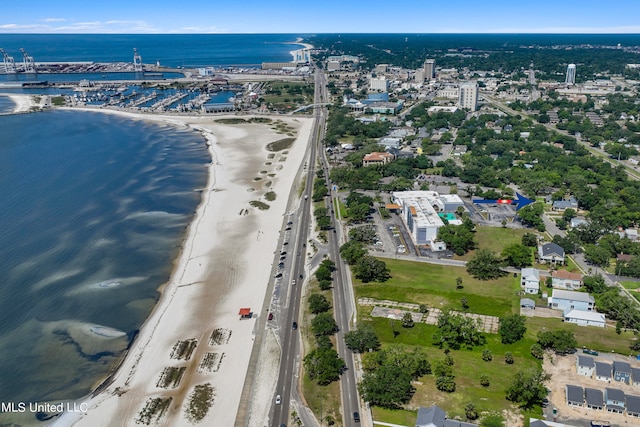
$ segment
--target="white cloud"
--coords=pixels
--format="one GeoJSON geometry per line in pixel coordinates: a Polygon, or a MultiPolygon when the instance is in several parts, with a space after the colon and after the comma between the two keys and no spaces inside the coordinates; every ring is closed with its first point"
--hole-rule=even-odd
{"type": "Polygon", "coordinates": [[[45,18],[40,21],[42,22],[64,22],[68,20],[64,18],[63,18],[45,18]]]}
{"type": "Polygon", "coordinates": [[[169,33],[189,33],[210,34],[214,34],[227,33],[230,31],[213,26],[188,26],[190,27],[185,27],[178,29],[169,31],[169,33]]]}
{"type": "Polygon", "coordinates": [[[46,23],[24,24],[0,24],[0,33],[18,33],[22,32],[43,33],[105,33],[109,34],[114,33],[158,33],[162,31],[143,20],[120,20],[98,21],[75,22],[64,19],[46,18],[46,23]],[[61,25],[53,25],[57,22],[65,22],[61,25]]]}

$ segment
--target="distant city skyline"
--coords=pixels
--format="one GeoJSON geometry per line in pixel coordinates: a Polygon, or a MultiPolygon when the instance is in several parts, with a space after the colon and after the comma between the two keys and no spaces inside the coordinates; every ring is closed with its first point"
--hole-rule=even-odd
{"type": "Polygon", "coordinates": [[[15,33],[152,33],[290,33],[299,34],[322,33],[595,33],[640,33],[640,3],[636,0],[620,0],[610,5],[601,1],[583,0],[516,2],[501,0],[486,2],[463,0],[453,3],[409,0],[398,4],[374,0],[363,2],[348,2],[333,0],[321,2],[303,2],[288,0],[242,0],[222,2],[195,0],[184,3],[164,0],[146,1],[132,1],[114,0],[103,2],[68,0],[32,0],[26,5],[16,2],[4,2],[0,19],[0,34],[15,33]]]}

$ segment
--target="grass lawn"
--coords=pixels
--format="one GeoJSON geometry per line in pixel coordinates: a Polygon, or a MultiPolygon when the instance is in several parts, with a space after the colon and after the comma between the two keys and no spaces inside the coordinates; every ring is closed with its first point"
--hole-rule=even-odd
{"type": "Polygon", "coordinates": [[[512,312],[513,301],[516,297],[516,293],[520,290],[518,278],[509,275],[493,281],[483,281],[475,279],[469,275],[464,267],[447,266],[398,260],[384,259],[391,272],[391,279],[384,283],[373,282],[365,284],[354,278],[356,298],[367,297],[378,299],[387,299],[400,302],[425,303],[431,307],[447,309],[461,310],[460,298],[466,297],[469,305],[469,312],[488,315],[503,316],[512,312]],[[456,277],[462,278],[463,289],[456,290],[456,277]]]}
{"type": "MultiPolygon", "coordinates": [[[[334,382],[326,386],[320,386],[317,382],[310,380],[308,376],[304,373],[304,365],[302,365],[302,388],[303,394],[309,406],[318,419],[329,416],[338,421],[338,425],[341,425],[341,415],[340,382],[334,382]]],[[[318,283],[315,277],[310,279],[309,286],[309,293],[305,296],[302,304],[303,312],[303,318],[300,325],[305,352],[305,355],[316,347],[316,342],[311,330],[311,321],[315,316],[309,311],[308,304],[308,297],[313,293],[319,293],[325,295],[333,307],[333,296],[331,290],[325,291],[321,291],[318,286],[318,283]]],[[[332,336],[332,341],[335,347],[335,340],[332,336]]]]}
{"type": "MultiPolygon", "coordinates": [[[[508,345],[502,344],[497,334],[485,334],[487,343],[471,350],[463,349],[450,351],[454,361],[453,369],[457,390],[452,393],[441,392],[436,389],[434,376],[428,374],[413,383],[416,391],[411,401],[402,410],[390,410],[374,407],[373,414],[376,421],[409,426],[414,425],[417,407],[436,404],[446,411],[449,417],[464,419],[464,406],[472,401],[479,412],[499,413],[503,410],[514,410],[514,406],[505,399],[505,391],[517,371],[540,367],[540,361],[531,356],[530,347],[536,340],[539,331],[559,329],[573,331],[580,349],[584,346],[601,352],[615,352],[621,354],[631,354],[629,346],[635,335],[630,332],[616,333],[614,328],[583,327],[563,322],[559,319],[533,317],[526,320],[527,333],[521,341],[508,345]],[[489,362],[482,361],[482,349],[489,349],[493,355],[493,360],[489,362]],[[512,353],[515,361],[513,365],[505,364],[504,355],[507,351],[512,353]],[[480,386],[480,377],[483,373],[489,377],[490,386],[486,387],[480,386]]],[[[460,309],[460,298],[464,296],[469,300],[469,312],[501,316],[519,311],[519,276],[514,278],[512,274],[495,281],[486,282],[474,279],[466,273],[464,268],[423,263],[384,259],[391,272],[392,279],[384,283],[371,283],[365,284],[353,279],[356,297],[367,297],[404,302],[425,303],[431,307],[460,309]],[[456,277],[462,277],[463,290],[456,290],[456,277]]],[[[359,307],[358,320],[372,325],[384,348],[393,345],[412,347],[421,346],[427,354],[431,363],[444,359],[445,352],[432,344],[432,336],[438,327],[420,323],[411,328],[402,328],[401,321],[370,317],[371,307],[359,307]],[[394,337],[394,329],[400,333],[394,337]]],[[[524,415],[541,417],[541,408],[533,408],[524,415]]],[[[640,283],[626,282],[625,286],[637,288],[640,283]]]]}
{"type": "Polygon", "coordinates": [[[346,205],[338,198],[334,198],[334,211],[337,218],[338,216],[338,212],[341,218],[348,218],[346,205]]]}
{"type": "MultiPolygon", "coordinates": [[[[494,227],[476,227],[475,237],[478,249],[487,249],[499,255],[500,255],[504,248],[513,244],[521,244],[522,235],[528,232],[538,234],[534,231],[529,229],[517,229],[494,227]]],[[[454,259],[469,260],[475,255],[475,249],[462,256],[455,256],[454,259]]]]}
{"type": "Polygon", "coordinates": [[[623,332],[619,335],[615,332],[615,328],[611,327],[604,328],[592,327],[585,327],[563,322],[559,319],[534,317],[527,319],[527,330],[526,337],[534,341],[538,331],[543,329],[550,330],[559,329],[568,330],[573,332],[578,344],[578,348],[586,347],[601,352],[613,352],[626,355],[632,354],[629,346],[634,336],[632,332],[623,332]]]}
{"type": "MultiPolygon", "coordinates": [[[[446,411],[449,417],[460,417],[464,420],[464,406],[470,402],[474,403],[479,412],[486,411],[500,411],[511,407],[511,403],[505,399],[505,391],[511,381],[512,375],[519,370],[539,367],[540,363],[530,355],[530,347],[534,340],[526,338],[515,344],[503,345],[497,334],[486,334],[487,344],[470,350],[452,350],[450,353],[454,361],[453,370],[457,387],[455,393],[447,393],[436,390],[434,375],[426,375],[413,384],[416,391],[408,407],[428,406],[436,404],[446,411]],[[493,355],[493,360],[489,362],[482,361],[482,349],[489,349],[493,355]],[[514,355],[514,365],[508,365],[504,360],[504,355],[508,350],[514,355]],[[490,384],[487,388],[480,385],[480,377],[483,373],[489,377],[490,384]]],[[[421,345],[427,353],[432,364],[445,358],[444,351],[431,344],[431,337],[437,328],[431,325],[417,324],[414,328],[406,329],[396,325],[401,334],[394,338],[388,319],[363,317],[360,321],[372,323],[384,347],[393,344],[412,346],[421,345]]],[[[411,426],[415,421],[416,413],[408,410],[392,411],[374,407],[374,418],[381,421],[411,426]]]]}

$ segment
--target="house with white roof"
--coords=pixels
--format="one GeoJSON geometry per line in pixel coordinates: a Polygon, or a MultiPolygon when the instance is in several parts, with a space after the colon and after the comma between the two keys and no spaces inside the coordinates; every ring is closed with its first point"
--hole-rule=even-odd
{"type": "Polygon", "coordinates": [[[589,311],[575,310],[575,309],[568,312],[564,315],[564,321],[569,323],[573,323],[582,326],[595,326],[603,328],[606,326],[606,318],[604,314],[593,311],[589,311]]]}
{"type": "Polygon", "coordinates": [[[523,287],[525,293],[530,294],[537,294],[540,289],[540,278],[539,271],[534,268],[521,268],[521,287],[523,287]]]}

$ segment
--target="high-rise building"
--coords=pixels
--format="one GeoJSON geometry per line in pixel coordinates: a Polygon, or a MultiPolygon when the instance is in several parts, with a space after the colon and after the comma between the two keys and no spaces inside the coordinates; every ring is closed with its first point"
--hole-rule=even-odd
{"type": "Polygon", "coordinates": [[[571,85],[575,84],[576,70],[576,65],[574,64],[568,64],[567,68],[566,75],[565,83],[571,85]]]}
{"type": "Polygon", "coordinates": [[[388,82],[384,76],[380,77],[371,78],[370,81],[370,90],[373,91],[387,92],[388,88],[388,82]]]}
{"type": "Polygon", "coordinates": [[[424,76],[426,80],[431,80],[435,78],[435,59],[426,59],[424,63],[424,76]]]}
{"type": "Polygon", "coordinates": [[[476,111],[477,107],[478,95],[478,87],[477,83],[473,82],[467,82],[460,85],[458,98],[459,102],[459,107],[468,109],[471,111],[476,111]]]}

